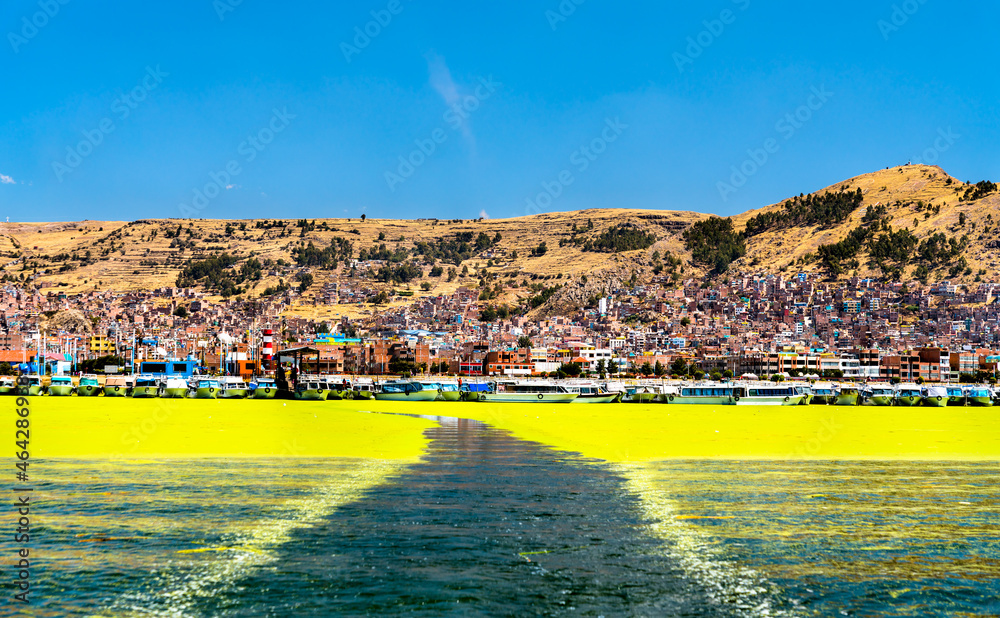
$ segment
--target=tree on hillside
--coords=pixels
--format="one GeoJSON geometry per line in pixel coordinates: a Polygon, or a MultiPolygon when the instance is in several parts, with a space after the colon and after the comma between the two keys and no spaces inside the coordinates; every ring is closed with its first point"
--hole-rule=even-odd
{"type": "Polygon", "coordinates": [[[314,278],[312,274],[308,273],[302,273],[298,277],[300,284],[299,289],[300,293],[304,293],[314,282],[314,278]]]}
{"type": "Polygon", "coordinates": [[[642,366],[640,370],[643,376],[649,376],[653,374],[654,370],[651,364],[647,360],[642,366]]]}
{"type": "Polygon", "coordinates": [[[491,306],[488,306],[482,310],[480,314],[480,321],[484,322],[489,323],[496,321],[497,317],[497,312],[495,308],[491,306]]]}
{"type": "Polygon", "coordinates": [[[523,335],[518,338],[517,344],[519,348],[533,348],[533,343],[530,337],[526,336],[527,335],[523,335]]]}

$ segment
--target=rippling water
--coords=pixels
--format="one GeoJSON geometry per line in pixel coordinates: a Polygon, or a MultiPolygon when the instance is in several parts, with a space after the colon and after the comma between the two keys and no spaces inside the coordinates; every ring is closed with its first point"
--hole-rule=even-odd
{"type": "Polygon", "coordinates": [[[426,433],[431,441],[424,459],[412,465],[363,459],[292,459],[103,461],[57,460],[36,461],[38,508],[32,615],[226,616],[347,615],[760,615],[997,615],[1000,595],[996,464],[795,462],[675,462],[610,465],[521,440],[475,421],[445,421],[426,433]]]}
{"type": "Polygon", "coordinates": [[[634,491],[643,496],[646,512],[675,526],[685,524],[697,528],[701,537],[714,543],[717,552],[766,574],[770,582],[783,589],[783,597],[798,608],[797,613],[822,616],[839,614],[867,616],[1000,615],[1000,467],[996,463],[862,462],[667,462],[619,467],[634,491]]]}

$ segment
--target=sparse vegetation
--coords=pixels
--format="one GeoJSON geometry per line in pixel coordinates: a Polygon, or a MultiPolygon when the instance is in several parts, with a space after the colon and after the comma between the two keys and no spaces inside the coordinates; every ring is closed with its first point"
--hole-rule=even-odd
{"type": "Polygon", "coordinates": [[[720,274],[726,271],[732,262],[746,255],[746,246],[744,238],[736,233],[731,219],[715,217],[697,222],[684,231],[683,236],[687,250],[692,251],[693,261],[713,267],[713,273],[720,274]]]}
{"type": "Polygon", "coordinates": [[[782,229],[799,226],[818,225],[830,226],[844,222],[851,213],[860,208],[863,202],[863,194],[860,188],[855,191],[831,192],[819,195],[813,194],[795,197],[785,202],[782,209],[757,215],[748,220],[744,234],[748,238],[765,231],[773,229],[782,229]]]}
{"type": "Polygon", "coordinates": [[[992,193],[997,192],[997,185],[993,182],[984,180],[968,187],[965,191],[960,201],[975,201],[983,198],[992,193]]]}
{"type": "Polygon", "coordinates": [[[608,252],[620,252],[647,249],[657,241],[655,234],[649,233],[634,225],[626,223],[611,227],[592,241],[586,241],[583,246],[583,251],[608,252]]]}

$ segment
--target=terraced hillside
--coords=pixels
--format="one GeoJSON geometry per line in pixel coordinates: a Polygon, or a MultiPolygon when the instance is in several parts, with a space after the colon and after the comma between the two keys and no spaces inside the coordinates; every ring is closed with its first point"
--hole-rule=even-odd
{"type": "Polygon", "coordinates": [[[771,272],[811,272],[833,278],[851,275],[933,280],[948,278],[956,281],[997,280],[1000,273],[1000,195],[995,184],[984,181],[973,184],[962,182],[935,166],[902,166],[856,177],[815,193],[808,207],[804,196],[733,217],[734,227],[746,237],[746,254],[730,266],[744,271],[763,270],[771,272]]]}
{"type": "Polygon", "coordinates": [[[1000,194],[992,183],[968,184],[950,176],[937,166],[904,166],[868,174],[727,219],[691,212],[605,209],[496,220],[390,220],[334,219],[246,221],[204,220],[143,220],[132,222],[0,223],[0,280],[49,284],[70,293],[94,289],[136,290],[170,286],[196,287],[220,296],[258,297],[297,287],[305,291],[297,303],[308,307],[326,282],[334,282],[372,289],[407,290],[405,298],[448,293],[463,285],[481,289],[483,298],[548,314],[591,303],[600,294],[627,283],[655,280],[670,285],[689,279],[733,274],[810,272],[831,280],[855,275],[931,281],[946,278],[956,281],[997,280],[1000,273],[1000,194]]]}
{"type": "Polygon", "coordinates": [[[557,213],[505,220],[385,220],[337,219],[244,221],[197,220],[142,220],[133,222],[25,223],[0,223],[0,279],[52,284],[69,293],[93,289],[149,289],[176,285],[196,287],[227,295],[257,296],[287,286],[298,286],[302,274],[312,275],[311,293],[326,282],[349,276],[360,282],[414,290],[417,294],[450,292],[462,285],[478,285],[484,268],[492,280],[574,279],[610,267],[614,251],[633,257],[657,250],[678,255],[683,252],[682,230],[694,222],[708,217],[697,213],[607,209],[568,213],[557,213]],[[420,283],[429,283],[431,290],[420,290],[420,283]]]}

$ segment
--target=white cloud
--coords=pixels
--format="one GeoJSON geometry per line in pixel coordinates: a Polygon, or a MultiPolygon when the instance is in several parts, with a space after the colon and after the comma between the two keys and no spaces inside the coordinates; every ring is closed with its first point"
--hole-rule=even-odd
{"type": "Polygon", "coordinates": [[[479,214],[479,217],[483,219],[490,219],[489,215],[485,209],[482,209],[479,214]]]}
{"type": "Polygon", "coordinates": [[[430,76],[430,83],[442,97],[447,105],[452,106],[460,100],[460,94],[444,58],[433,52],[429,52],[426,57],[430,76]]]}
{"type": "Polygon", "coordinates": [[[231,184],[226,185],[226,190],[240,189],[242,185],[231,184]]]}
{"type": "Polygon", "coordinates": [[[10,176],[2,174],[0,174],[0,184],[16,184],[16,181],[10,176]]]}
{"type": "MultiPolygon", "coordinates": [[[[425,57],[428,63],[430,85],[437,91],[444,101],[448,108],[452,108],[462,102],[462,94],[459,87],[455,82],[444,58],[433,52],[429,52],[425,57]]],[[[463,136],[473,147],[475,140],[469,125],[469,119],[463,115],[457,113],[453,118],[458,124],[463,136]]]]}

